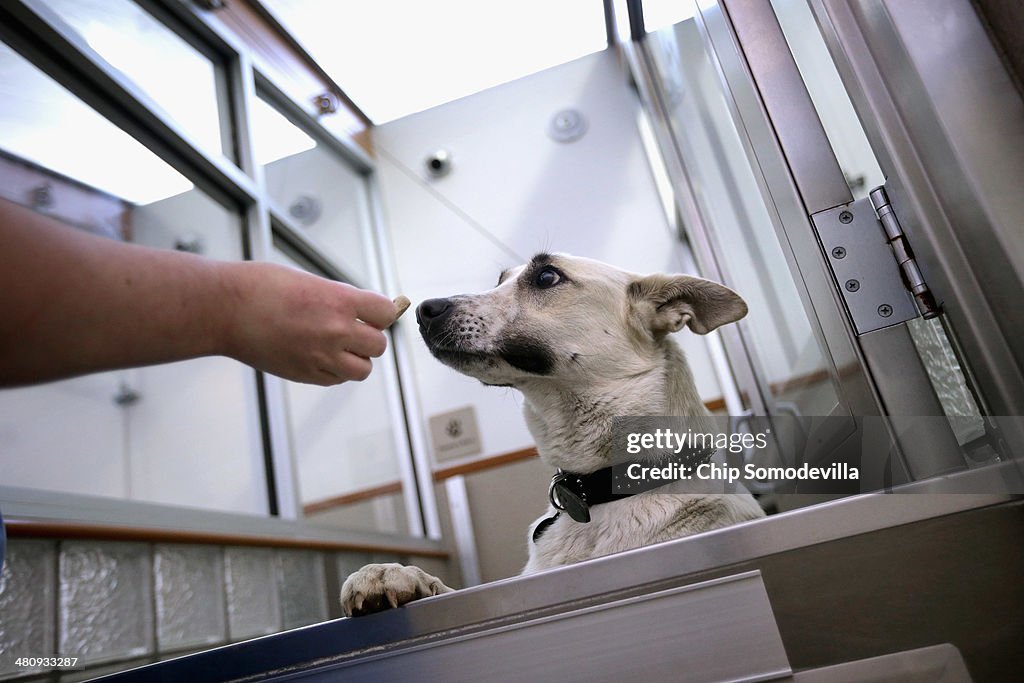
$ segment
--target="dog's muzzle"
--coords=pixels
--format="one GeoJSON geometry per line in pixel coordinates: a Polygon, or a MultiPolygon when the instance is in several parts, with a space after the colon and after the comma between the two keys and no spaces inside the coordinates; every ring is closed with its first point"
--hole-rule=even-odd
{"type": "Polygon", "coordinates": [[[449,318],[454,309],[454,307],[451,300],[446,298],[435,298],[423,301],[416,309],[416,317],[417,321],[424,333],[429,333],[431,329],[441,325],[449,318]]]}

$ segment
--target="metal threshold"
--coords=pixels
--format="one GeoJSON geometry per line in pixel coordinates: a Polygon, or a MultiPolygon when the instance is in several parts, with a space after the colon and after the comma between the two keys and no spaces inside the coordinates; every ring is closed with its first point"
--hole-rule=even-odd
{"type": "Polygon", "coordinates": [[[1010,502],[1020,497],[1010,494],[942,494],[955,478],[957,490],[971,490],[965,483],[1019,476],[1014,462],[902,487],[903,493],[858,495],[574,565],[491,583],[412,603],[399,609],[356,619],[340,619],[221,647],[105,677],[103,681],[188,681],[260,680],[272,672],[299,672],[337,665],[367,656],[466,636],[666,590],[704,580],[711,571],[802,548],[1010,502]]]}

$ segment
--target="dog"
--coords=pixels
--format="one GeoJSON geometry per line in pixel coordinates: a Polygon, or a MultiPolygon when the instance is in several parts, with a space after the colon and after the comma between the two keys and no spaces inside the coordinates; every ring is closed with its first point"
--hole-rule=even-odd
{"type": "MultiPolygon", "coordinates": [[[[636,275],[593,260],[565,255],[539,253],[527,264],[502,272],[496,287],[484,293],[423,301],[416,309],[420,332],[432,355],[445,364],[490,386],[514,387],[524,395],[524,415],[542,461],[582,481],[606,471],[612,463],[613,420],[619,416],[708,416],[681,348],[669,335],[686,327],[700,335],[745,317],[748,307],[739,295],[719,283],[688,275],[636,275]]],[[[700,491],[667,492],[667,487],[580,507],[569,481],[554,493],[549,513],[532,524],[528,533],[529,559],[523,574],[615,553],[761,517],[765,513],[748,493],[719,494],[700,491]]],[[[453,591],[439,579],[414,566],[371,563],[349,576],[342,586],[341,603],[346,616],[356,616],[396,607],[416,599],[453,591]]]]}

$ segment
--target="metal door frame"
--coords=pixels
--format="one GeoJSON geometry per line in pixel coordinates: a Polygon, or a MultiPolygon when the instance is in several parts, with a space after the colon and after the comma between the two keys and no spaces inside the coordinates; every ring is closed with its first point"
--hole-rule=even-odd
{"type": "MultiPolygon", "coordinates": [[[[825,358],[844,413],[851,416],[869,415],[906,416],[940,416],[944,414],[905,322],[858,336],[837,289],[812,221],[815,215],[854,201],[771,5],[763,0],[696,0],[695,19],[724,92],[812,327],[825,358]]],[[[686,170],[686,162],[674,140],[646,41],[641,31],[635,31],[626,51],[657,136],[663,148],[699,261],[708,276],[730,281],[716,256],[715,236],[699,214],[686,170]]],[[[951,429],[935,430],[936,421],[928,419],[928,429],[915,428],[914,420],[903,420],[890,434],[902,452],[907,478],[917,479],[962,468],[964,462],[951,429]]],[[[765,409],[770,402],[763,379],[752,362],[741,330],[731,330],[724,335],[739,384],[751,395],[755,387],[765,409]]],[[[641,10],[639,0],[628,3],[635,17],[641,10]]]]}
{"type": "MultiPolygon", "coordinates": [[[[1024,334],[1024,250],[1020,233],[1024,202],[1018,185],[1024,174],[1024,103],[969,0],[807,0],[879,163],[890,182],[889,194],[915,249],[921,268],[943,306],[967,374],[979,391],[979,404],[987,415],[1024,415],[1024,346],[1018,341],[1024,334]]],[[[1002,435],[1018,453],[1024,444],[1024,434],[1014,431],[1016,421],[1008,420],[1002,435]]]]}

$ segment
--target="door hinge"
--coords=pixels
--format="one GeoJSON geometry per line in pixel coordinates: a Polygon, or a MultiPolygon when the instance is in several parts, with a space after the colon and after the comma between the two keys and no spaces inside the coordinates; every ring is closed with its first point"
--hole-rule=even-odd
{"type": "Polygon", "coordinates": [[[915,260],[910,245],[883,187],[871,191],[869,197],[813,214],[812,220],[836,284],[859,335],[908,321],[919,316],[930,318],[938,315],[939,310],[915,260]]]}
{"type": "Polygon", "coordinates": [[[891,205],[884,186],[880,186],[870,191],[869,196],[877,217],[882,226],[887,240],[902,274],[906,286],[914,298],[918,312],[926,319],[937,317],[941,311],[919,268],[909,242],[891,205]]]}

